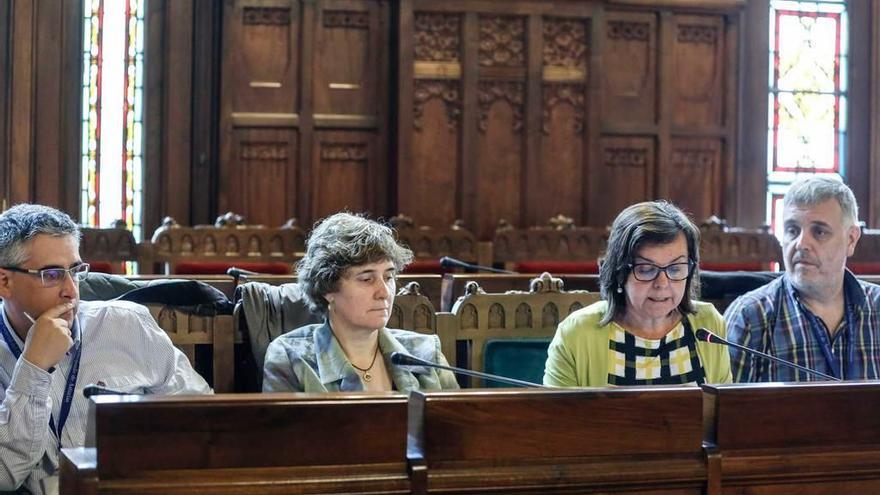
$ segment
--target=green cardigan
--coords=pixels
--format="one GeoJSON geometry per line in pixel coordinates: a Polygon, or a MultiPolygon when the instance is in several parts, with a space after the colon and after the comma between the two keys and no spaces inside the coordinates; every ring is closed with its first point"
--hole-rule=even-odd
{"type": "MultiPolygon", "coordinates": [[[[544,385],[560,387],[601,387],[608,386],[608,342],[611,337],[612,325],[599,326],[599,322],[604,314],[607,306],[607,301],[600,301],[573,313],[560,323],[549,348],[543,381],[544,385]]],[[[732,381],[728,351],[725,346],[697,341],[697,351],[705,372],[707,383],[728,383],[732,381]]],[[[688,316],[694,329],[703,327],[724,338],[726,330],[722,315],[709,303],[693,301],[696,313],[688,316]]]]}

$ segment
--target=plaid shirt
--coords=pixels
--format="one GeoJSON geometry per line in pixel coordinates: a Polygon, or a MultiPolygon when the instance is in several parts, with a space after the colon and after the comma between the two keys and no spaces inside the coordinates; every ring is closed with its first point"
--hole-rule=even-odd
{"type": "MultiPolygon", "coordinates": [[[[741,296],[725,311],[728,340],[823,373],[850,380],[880,378],[880,286],[860,281],[847,270],[844,277],[845,302],[846,308],[845,315],[833,337],[829,335],[823,322],[803,305],[787,274],[762,287],[741,296]]],[[[822,380],[805,372],[793,369],[730,347],[731,365],[734,382],[805,381],[822,380]]]]}

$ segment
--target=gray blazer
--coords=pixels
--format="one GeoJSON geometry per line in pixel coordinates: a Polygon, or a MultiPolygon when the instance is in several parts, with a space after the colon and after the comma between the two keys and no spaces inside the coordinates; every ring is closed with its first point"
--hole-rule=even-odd
{"type": "MultiPolygon", "coordinates": [[[[358,391],[365,390],[360,376],[348,360],[330,328],[329,322],[307,325],[282,335],[273,341],[267,349],[264,367],[263,392],[313,392],[358,391]]],[[[440,342],[437,336],[396,329],[381,328],[379,332],[379,349],[386,363],[397,391],[404,393],[414,390],[456,389],[458,385],[452,372],[425,367],[398,367],[390,364],[390,355],[394,352],[404,352],[428,361],[444,365],[448,364],[440,349],[440,342]]]]}

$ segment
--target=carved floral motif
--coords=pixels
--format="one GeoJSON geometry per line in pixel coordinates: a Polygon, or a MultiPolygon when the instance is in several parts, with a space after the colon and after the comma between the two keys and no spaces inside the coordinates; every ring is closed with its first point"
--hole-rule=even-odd
{"type": "Polygon", "coordinates": [[[481,16],[479,21],[480,35],[478,59],[480,66],[489,67],[523,67],[525,63],[525,19],[521,17],[497,16],[481,16]]]}
{"type": "Polygon", "coordinates": [[[681,149],[673,151],[671,164],[675,167],[698,168],[710,168],[714,165],[715,159],[715,152],[711,150],[691,149],[681,149]]]}
{"type": "Polygon", "coordinates": [[[242,142],[240,146],[240,152],[239,156],[242,160],[265,161],[286,161],[288,158],[288,147],[287,143],[281,142],[242,142]]]}
{"type": "Polygon", "coordinates": [[[715,45],[717,41],[717,28],[714,26],[698,25],[679,25],[677,40],[681,43],[690,43],[715,45]]]}
{"type": "Polygon", "coordinates": [[[320,152],[321,159],[325,161],[345,161],[366,162],[368,158],[367,148],[366,144],[360,143],[321,143],[320,152]]]}
{"type": "Polygon", "coordinates": [[[461,99],[458,82],[446,80],[416,80],[414,91],[414,104],[413,108],[414,116],[414,128],[418,131],[422,131],[424,123],[423,118],[424,107],[427,102],[435,98],[439,98],[444,104],[446,110],[448,127],[452,130],[456,129],[461,115],[461,99]]]}
{"type": "Polygon", "coordinates": [[[325,10],[322,15],[323,17],[323,27],[328,28],[368,29],[369,29],[369,16],[368,12],[356,11],[330,10],[325,10]]]}
{"type": "Polygon", "coordinates": [[[585,114],[584,105],[585,99],[584,95],[585,89],[584,85],[578,84],[545,84],[543,88],[542,121],[542,131],[544,135],[549,135],[550,122],[553,110],[557,105],[564,104],[568,104],[574,109],[574,130],[579,133],[583,131],[585,114]]]}
{"type": "Polygon", "coordinates": [[[543,51],[543,65],[548,66],[559,66],[569,68],[586,69],[587,53],[587,28],[583,20],[562,18],[547,18],[543,25],[544,46],[543,51]]]}
{"type": "Polygon", "coordinates": [[[616,20],[612,20],[607,22],[607,37],[611,39],[629,41],[638,41],[647,42],[649,38],[650,28],[648,22],[639,22],[616,20]]]}
{"type": "Polygon", "coordinates": [[[414,29],[414,42],[415,60],[430,61],[452,62],[460,60],[460,41],[461,37],[460,16],[456,15],[433,13],[417,12],[415,16],[414,29]]]}
{"type": "Polygon", "coordinates": [[[603,150],[603,162],[605,166],[618,167],[627,167],[644,168],[648,160],[648,150],[644,148],[612,147],[608,147],[603,150]]]}
{"type": "Polygon", "coordinates": [[[275,25],[280,26],[289,25],[291,21],[291,16],[290,9],[285,7],[245,7],[243,10],[242,24],[247,25],[275,25]]]}
{"type": "Polygon", "coordinates": [[[518,133],[522,131],[523,125],[524,84],[520,82],[500,81],[485,81],[479,83],[479,93],[478,98],[480,114],[479,121],[479,130],[485,133],[488,129],[488,122],[489,112],[493,103],[498,100],[502,100],[506,101],[511,105],[514,114],[513,125],[513,130],[518,133]]]}

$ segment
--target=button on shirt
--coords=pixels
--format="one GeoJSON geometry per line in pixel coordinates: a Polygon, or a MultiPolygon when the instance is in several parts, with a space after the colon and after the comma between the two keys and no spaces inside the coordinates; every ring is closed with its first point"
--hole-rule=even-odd
{"type": "MultiPolygon", "coordinates": [[[[130,302],[111,301],[107,302],[81,302],[78,307],[77,324],[82,347],[81,362],[69,415],[61,435],[61,448],[83,446],[88,412],[88,401],[81,394],[86,385],[102,383],[107,388],[124,392],[154,394],[203,394],[212,392],[204,379],[196,373],[183,353],[174,347],[166,333],[160,328],[145,307],[130,302]]],[[[0,490],[13,490],[22,485],[35,494],[57,491],[57,472],[59,464],[59,443],[49,427],[50,414],[57,421],[67,378],[72,366],[72,353],[68,353],[50,373],[26,361],[23,356],[17,361],[4,341],[0,339],[0,455],[0,490]]],[[[3,320],[19,347],[24,350],[24,344],[12,330],[4,309],[0,306],[3,320]]]]}
{"type": "MultiPolygon", "coordinates": [[[[844,275],[845,315],[832,337],[819,318],[812,314],[801,301],[787,274],[764,286],[739,297],[725,312],[728,340],[830,375],[849,380],[880,379],[880,286],[858,280],[850,271],[844,275]]],[[[730,347],[732,376],[736,382],[801,381],[822,380],[805,372],[786,367],[730,347]]]]}

